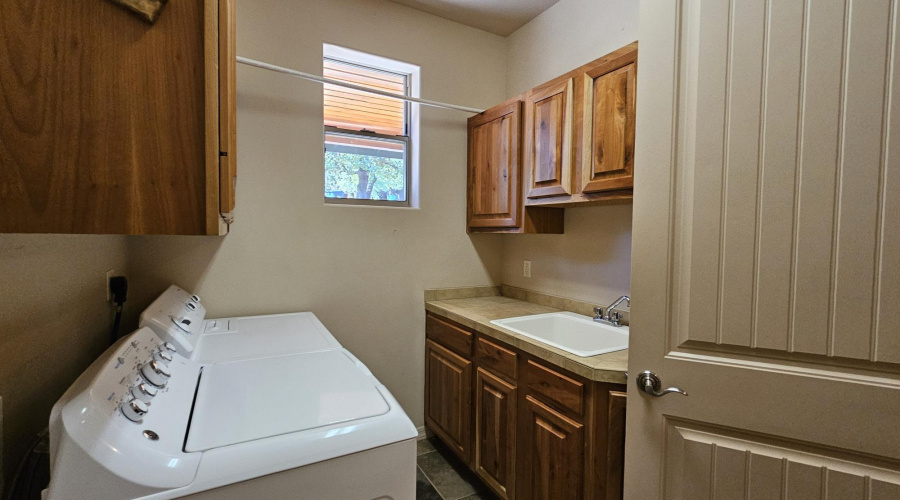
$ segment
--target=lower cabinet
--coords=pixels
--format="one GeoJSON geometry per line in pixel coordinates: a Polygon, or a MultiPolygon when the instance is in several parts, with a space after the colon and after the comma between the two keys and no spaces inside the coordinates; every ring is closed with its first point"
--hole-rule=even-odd
{"type": "Polygon", "coordinates": [[[595,382],[583,379],[541,359],[429,313],[426,320],[426,425],[480,477],[496,495],[505,500],[622,499],[626,399],[624,385],[595,382]]]}
{"type": "Polygon", "coordinates": [[[516,438],[517,406],[516,402],[517,390],[515,386],[501,379],[482,368],[478,368],[476,376],[475,443],[475,452],[474,469],[477,475],[502,498],[515,498],[516,438]]]}
{"type": "Polygon", "coordinates": [[[526,396],[523,411],[523,441],[525,453],[530,457],[528,468],[523,473],[520,499],[549,500],[576,500],[584,497],[584,425],[547,406],[531,396],[526,396]]]}
{"type": "Polygon", "coordinates": [[[430,340],[426,340],[426,423],[445,443],[452,450],[466,462],[470,463],[471,439],[471,428],[472,362],[452,352],[448,349],[430,340]]]}

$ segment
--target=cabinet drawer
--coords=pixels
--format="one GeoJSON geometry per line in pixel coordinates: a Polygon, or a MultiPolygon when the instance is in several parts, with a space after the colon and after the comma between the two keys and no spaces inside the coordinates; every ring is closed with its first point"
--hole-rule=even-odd
{"type": "Polygon", "coordinates": [[[485,368],[495,374],[514,382],[517,378],[517,354],[510,350],[484,338],[478,338],[475,347],[475,355],[478,366],[485,368]]]}
{"type": "Polygon", "coordinates": [[[570,411],[578,415],[584,415],[584,384],[532,360],[528,360],[524,367],[523,384],[530,393],[541,395],[546,402],[570,411]]]}
{"type": "Polygon", "coordinates": [[[444,346],[458,353],[471,359],[473,346],[473,333],[460,328],[431,315],[426,315],[426,333],[427,337],[444,346]]]}

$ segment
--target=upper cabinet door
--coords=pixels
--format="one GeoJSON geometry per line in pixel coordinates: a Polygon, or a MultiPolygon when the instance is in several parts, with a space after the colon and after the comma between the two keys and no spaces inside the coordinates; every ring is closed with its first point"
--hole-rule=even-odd
{"type": "MultiPolygon", "coordinates": [[[[0,192],[0,232],[43,233],[174,234],[220,234],[225,228],[220,212],[220,195],[231,195],[232,174],[222,191],[220,167],[233,171],[233,164],[219,160],[225,152],[233,163],[233,127],[220,136],[220,127],[233,125],[233,0],[184,0],[168,3],[152,26],[113,1],[39,2],[28,0],[3,0],[0,4],[0,192]]],[[[233,203],[225,200],[223,207],[229,211],[233,203]]]]}
{"type": "Polygon", "coordinates": [[[637,47],[611,61],[605,61],[596,67],[586,71],[584,75],[584,122],[581,174],[581,193],[633,188],[635,127],[636,62],[637,47]]]}
{"type": "Polygon", "coordinates": [[[528,199],[572,194],[571,174],[572,170],[573,93],[573,78],[568,78],[556,83],[552,83],[529,92],[526,100],[525,143],[524,167],[529,179],[528,199]]]}
{"type": "Polygon", "coordinates": [[[468,187],[467,214],[468,228],[518,228],[521,223],[520,182],[520,155],[521,99],[514,99],[468,119],[468,187]]]}

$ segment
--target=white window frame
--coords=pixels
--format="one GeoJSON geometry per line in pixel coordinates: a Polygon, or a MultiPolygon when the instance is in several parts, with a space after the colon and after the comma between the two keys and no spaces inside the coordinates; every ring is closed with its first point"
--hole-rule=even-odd
{"type": "MultiPolygon", "coordinates": [[[[349,206],[401,208],[419,208],[419,169],[418,140],[420,127],[419,122],[419,104],[406,102],[404,107],[407,136],[392,136],[370,132],[355,131],[332,127],[324,127],[323,142],[325,134],[333,134],[406,142],[406,201],[373,200],[340,198],[328,198],[324,196],[324,163],[323,167],[323,187],[322,191],[324,203],[328,206],[349,206]]],[[[358,66],[373,70],[405,75],[407,88],[406,95],[412,97],[419,97],[421,71],[419,66],[330,44],[323,44],[323,62],[327,59],[358,66]]]]}

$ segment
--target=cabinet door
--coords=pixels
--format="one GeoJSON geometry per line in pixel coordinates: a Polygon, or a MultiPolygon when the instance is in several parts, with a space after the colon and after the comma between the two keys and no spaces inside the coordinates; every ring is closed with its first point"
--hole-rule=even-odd
{"type": "Polygon", "coordinates": [[[636,59],[637,52],[635,48],[614,61],[617,65],[610,67],[609,62],[586,72],[584,76],[584,123],[581,180],[581,192],[588,193],[633,188],[635,127],[636,59]]]}
{"type": "Polygon", "coordinates": [[[623,496],[624,468],[625,436],[625,424],[627,401],[627,393],[619,391],[608,391],[608,398],[607,427],[606,434],[606,465],[605,498],[609,500],[621,500],[623,496]]]}
{"type": "Polygon", "coordinates": [[[515,99],[470,118],[468,124],[468,180],[467,219],[469,228],[512,228],[519,227],[521,223],[520,204],[520,156],[521,100],[515,99]]]}
{"type": "MultiPolygon", "coordinates": [[[[168,3],[153,26],[111,1],[39,2],[28,0],[3,0],[0,4],[0,204],[0,232],[138,234],[216,234],[220,232],[220,82],[219,65],[220,44],[233,43],[233,32],[219,32],[219,0],[187,0],[168,3]]],[[[234,92],[233,84],[221,92],[234,92]]]]}
{"type": "Polygon", "coordinates": [[[518,488],[519,498],[539,500],[563,500],[583,498],[584,488],[583,476],[584,464],[584,430],[583,425],[559,413],[530,396],[526,396],[523,411],[521,417],[524,421],[523,430],[524,453],[522,455],[524,463],[520,468],[523,478],[518,488]]]}
{"type": "Polygon", "coordinates": [[[458,455],[468,464],[470,460],[471,426],[472,362],[452,352],[431,340],[426,340],[426,424],[458,455]]]}
{"type": "Polygon", "coordinates": [[[476,375],[475,453],[474,462],[475,473],[500,497],[506,499],[514,498],[516,414],[516,387],[502,380],[480,367],[476,375]]]}
{"type": "Polygon", "coordinates": [[[529,178],[528,199],[571,194],[573,108],[573,79],[569,78],[559,83],[550,84],[531,91],[526,99],[525,148],[524,166],[529,178]]]}

